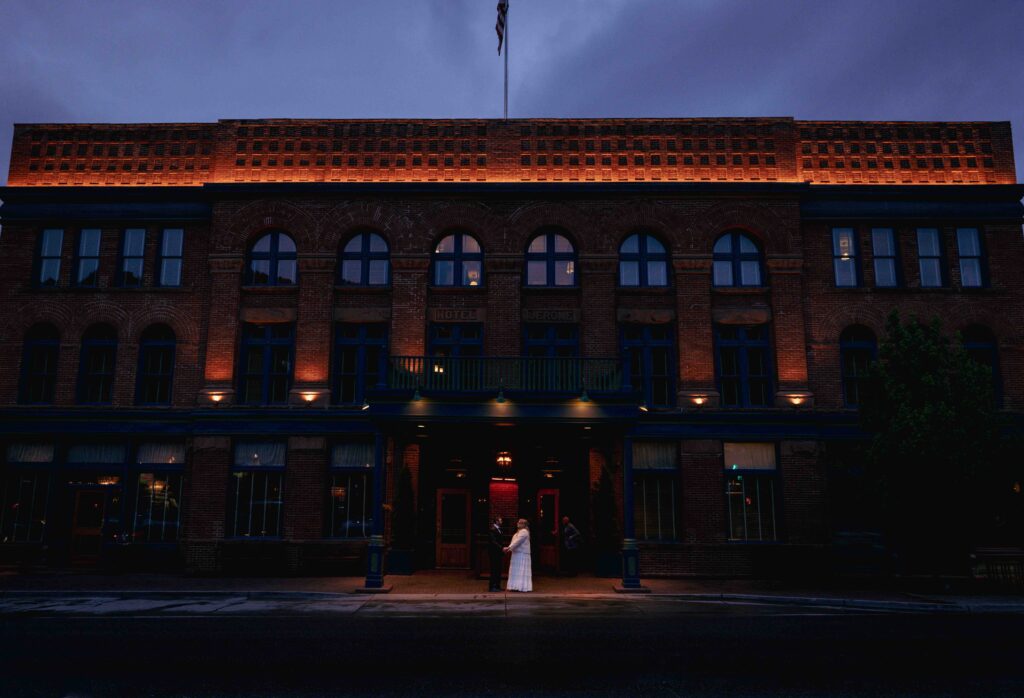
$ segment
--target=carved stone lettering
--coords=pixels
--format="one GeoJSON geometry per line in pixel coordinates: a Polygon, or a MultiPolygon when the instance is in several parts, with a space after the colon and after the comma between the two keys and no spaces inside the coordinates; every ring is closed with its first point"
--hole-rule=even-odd
{"type": "Polygon", "coordinates": [[[431,308],[429,318],[431,322],[449,323],[472,322],[484,322],[486,314],[484,308],[431,308]]]}
{"type": "Polygon", "coordinates": [[[522,318],[524,322],[539,323],[576,323],[580,322],[581,311],[577,309],[528,308],[522,311],[522,318]]]}

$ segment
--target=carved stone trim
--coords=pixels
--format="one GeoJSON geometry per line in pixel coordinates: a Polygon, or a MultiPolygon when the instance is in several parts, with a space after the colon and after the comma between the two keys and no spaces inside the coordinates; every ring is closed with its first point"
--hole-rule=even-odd
{"type": "Polygon", "coordinates": [[[429,322],[446,323],[477,322],[484,322],[486,318],[486,308],[430,308],[428,314],[429,322]]]}
{"type": "Polygon", "coordinates": [[[712,319],[715,324],[736,325],[749,325],[764,324],[770,322],[772,315],[770,308],[759,308],[753,307],[739,308],[732,307],[728,308],[716,308],[712,310],[712,319]]]}
{"type": "Polygon", "coordinates": [[[294,322],[297,318],[297,310],[294,308],[242,308],[240,315],[241,322],[261,324],[294,322]]]}
{"type": "Polygon", "coordinates": [[[618,322],[624,322],[642,324],[663,324],[671,322],[676,318],[675,309],[648,309],[626,308],[619,308],[617,311],[617,318],[618,322]]]}
{"type": "Polygon", "coordinates": [[[333,316],[335,321],[343,322],[360,323],[385,322],[391,319],[392,312],[390,307],[347,307],[343,308],[335,308],[333,316]]]}
{"type": "Polygon", "coordinates": [[[577,309],[532,308],[524,308],[521,312],[523,322],[540,323],[579,323],[581,318],[581,311],[577,309]]]}

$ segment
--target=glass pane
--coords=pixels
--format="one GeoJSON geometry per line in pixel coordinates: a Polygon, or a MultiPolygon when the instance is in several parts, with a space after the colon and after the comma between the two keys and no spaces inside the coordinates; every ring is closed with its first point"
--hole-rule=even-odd
{"type": "Polygon", "coordinates": [[[896,277],[895,260],[891,258],[886,258],[880,259],[876,258],[874,264],[876,286],[883,287],[896,287],[896,277]]]}
{"type": "Polygon", "coordinates": [[[79,252],[80,256],[98,256],[100,244],[100,229],[83,229],[81,232],[79,252]]]}
{"type": "Polygon", "coordinates": [[[739,349],[732,347],[720,349],[720,370],[722,374],[731,376],[739,374],[739,349]]]}
{"type": "Polygon", "coordinates": [[[257,241],[253,248],[253,252],[258,253],[269,253],[271,246],[271,235],[265,235],[257,241]]]}
{"type": "Polygon", "coordinates": [[[96,283],[96,277],[98,269],[98,259],[84,259],[80,261],[77,281],[81,285],[92,285],[96,283]]]}
{"type": "Polygon", "coordinates": [[[41,247],[42,256],[59,257],[61,253],[63,234],[63,229],[45,229],[43,235],[43,239],[41,247]]]}
{"type": "Polygon", "coordinates": [[[646,246],[646,250],[648,253],[661,254],[665,253],[665,247],[657,238],[648,235],[644,237],[646,246]]]}
{"type": "Polygon", "coordinates": [[[960,255],[966,257],[975,257],[980,256],[980,246],[978,232],[976,228],[958,228],[957,232],[958,246],[960,255]]]}
{"type": "Polygon", "coordinates": [[[895,251],[893,233],[892,229],[884,228],[877,228],[872,230],[872,236],[873,252],[875,256],[895,256],[895,251]]]}
{"type": "Polygon", "coordinates": [[[620,248],[620,253],[634,254],[639,252],[639,235],[632,235],[623,242],[620,248]]]}
{"type": "Polygon", "coordinates": [[[253,260],[250,262],[251,276],[251,283],[263,285],[269,283],[270,264],[269,260],[253,260]]]}
{"type": "Polygon", "coordinates": [[[571,261],[556,261],[555,266],[555,284],[558,286],[570,286],[574,285],[574,280],[575,262],[571,261]]]}
{"type": "Polygon", "coordinates": [[[920,228],[917,230],[919,254],[921,256],[940,256],[938,231],[934,228],[920,228]]]}
{"type": "Polygon", "coordinates": [[[724,235],[716,241],[712,252],[715,254],[727,255],[732,253],[732,235],[724,235]]]}
{"type": "Polygon", "coordinates": [[[547,252],[547,235],[540,235],[531,242],[528,248],[528,253],[533,253],[538,254],[547,252]]]}
{"type": "Polygon", "coordinates": [[[276,373],[288,373],[290,370],[290,348],[286,347],[272,347],[271,352],[271,372],[276,373]]]}
{"type": "Polygon", "coordinates": [[[557,253],[573,253],[573,247],[568,239],[561,235],[554,235],[554,251],[557,253]]]}
{"type": "Polygon", "coordinates": [[[476,239],[468,235],[461,235],[462,243],[462,252],[472,254],[480,253],[481,249],[479,244],[476,239]]]}
{"type": "Polygon", "coordinates": [[[445,237],[439,241],[435,249],[435,253],[453,253],[455,249],[455,237],[450,235],[445,237]]]}
{"type": "Polygon", "coordinates": [[[161,255],[167,257],[181,256],[182,252],[183,233],[183,229],[178,229],[165,229],[163,232],[162,246],[161,255]]]}
{"type": "Polygon", "coordinates": [[[756,261],[742,261],[740,265],[741,281],[741,285],[746,286],[761,286],[760,269],[760,264],[756,261]]]}
{"type": "Polygon", "coordinates": [[[715,261],[713,264],[713,282],[715,286],[733,286],[733,272],[732,263],[728,261],[715,261]]]}
{"type": "Polygon", "coordinates": [[[294,260],[280,260],[278,263],[277,274],[277,278],[276,282],[279,284],[295,284],[297,277],[297,262],[294,260]]]}
{"type": "Polygon", "coordinates": [[[837,228],[833,230],[833,255],[845,258],[849,258],[855,255],[853,236],[853,230],[850,228],[837,228]]]}
{"type": "Polygon", "coordinates": [[[921,287],[940,287],[942,284],[942,280],[940,263],[938,259],[920,259],[921,283],[921,287]]]}
{"type": "Polygon", "coordinates": [[[251,348],[246,351],[245,362],[245,372],[252,374],[262,372],[263,362],[263,353],[261,349],[255,348],[251,348]]]}
{"type": "Polygon", "coordinates": [[[836,284],[839,287],[853,287],[857,285],[856,270],[854,259],[847,256],[847,258],[838,257],[834,259],[834,264],[836,284]]]}
{"type": "Polygon", "coordinates": [[[961,259],[960,265],[961,271],[961,282],[963,287],[980,287],[982,284],[980,260],[976,258],[971,259],[961,259]]]}
{"type": "Polygon", "coordinates": [[[49,259],[42,262],[40,270],[40,283],[43,285],[55,285],[59,282],[60,259],[49,259]]]}
{"type": "Polygon", "coordinates": [[[280,234],[278,237],[278,253],[296,253],[296,247],[294,241],[288,235],[280,234]]]}
{"type": "Polygon", "coordinates": [[[454,262],[450,261],[435,261],[435,278],[434,283],[438,286],[450,286],[454,285],[454,262]]]}
{"type": "Polygon", "coordinates": [[[371,260],[369,263],[369,274],[368,285],[386,285],[388,282],[388,268],[389,262],[386,260],[371,260]]]}
{"type": "Polygon", "coordinates": [[[182,263],[180,259],[163,259],[161,266],[161,275],[160,284],[163,286],[179,286],[181,283],[181,265],[182,263]]]}
{"type": "Polygon", "coordinates": [[[478,286],[481,282],[482,263],[478,261],[467,261],[462,264],[463,274],[462,285],[467,286],[478,286]]]}
{"type": "Polygon", "coordinates": [[[620,272],[620,286],[639,286],[639,262],[633,261],[622,261],[619,266],[620,272]]]}
{"type": "Polygon", "coordinates": [[[144,251],[145,229],[129,229],[125,231],[123,256],[128,257],[138,257],[143,255],[144,251]]]}
{"type": "Polygon", "coordinates": [[[143,260],[136,258],[134,259],[127,259],[123,261],[124,266],[123,281],[124,285],[129,286],[141,285],[143,268],[143,260]]]}
{"type": "Polygon", "coordinates": [[[270,334],[271,339],[290,339],[292,335],[292,325],[287,323],[282,323],[278,324],[273,324],[269,326],[270,334]]]}
{"type": "Polygon", "coordinates": [[[357,254],[361,252],[363,248],[363,235],[357,235],[347,242],[343,250],[346,253],[355,253],[357,254]]]}
{"type": "Polygon", "coordinates": [[[387,242],[380,235],[374,234],[369,234],[369,247],[371,252],[388,252],[387,242]]]}
{"type": "Polygon", "coordinates": [[[542,286],[547,284],[547,263],[544,261],[529,261],[527,264],[527,285],[536,286],[542,286]]]}
{"type": "Polygon", "coordinates": [[[767,374],[766,357],[766,350],[754,347],[747,348],[748,364],[748,371],[750,376],[763,376],[767,374]]]}
{"type": "Polygon", "coordinates": [[[353,284],[357,285],[362,283],[362,264],[360,260],[345,260],[342,264],[342,282],[348,284],[353,284]]]}
{"type": "Polygon", "coordinates": [[[746,539],[746,524],[744,498],[744,476],[731,476],[727,482],[727,498],[728,502],[730,539],[746,539]]]}
{"type": "Polygon", "coordinates": [[[647,263],[647,281],[649,286],[667,286],[667,263],[663,261],[651,261],[647,263]]]}
{"type": "Polygon", "coordinates": [[[756,254],[758,251],[756,245],[747,237],[743,235],[738,236],[739,246],[739,252],[742,254],[756,254]]]}

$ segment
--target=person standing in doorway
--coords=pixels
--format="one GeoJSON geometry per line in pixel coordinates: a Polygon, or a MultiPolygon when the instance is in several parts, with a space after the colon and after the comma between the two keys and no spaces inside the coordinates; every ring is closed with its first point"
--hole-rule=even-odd
{"type": "Polygon", "coordinates": [[[504,552],[511,553],[511,558],[507,590],[512,591],[528,592],[532,591],[532,563],[528,523],[526,519],[520,518],[517,522],[517,530],[508,547],[504,548],[504,552]]]}
{"type": "Polygon", "coordinates": [[[496,516],[489,527],[489,538],[488,549],[490,568],[489,592],[501,592],[501,568],[503,560],[503,536],[502,525],[503,521],[501,516],[496,516]]]}
{"type": "Polygon", "coordinates": [[[563,550],[563,557],[564,561],[563,565],[564,573],[568,576],[576,576],[578,572],[578,558],[582,541],[582,537],[578,529],[571,522],[569,516],[563,516],[561,523],[562,525],[562,534],[561,539],[563,550]]]}

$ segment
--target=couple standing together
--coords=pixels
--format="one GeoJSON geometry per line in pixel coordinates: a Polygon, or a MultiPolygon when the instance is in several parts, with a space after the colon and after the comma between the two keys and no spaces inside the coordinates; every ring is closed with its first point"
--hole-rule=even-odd
{"type": "MultiPolygon", "coordinates": [[[[532,563],[528,522],[521,517],[517,522],[517,530],[508,546],[503,546],[502,517],[496,516],[489,529],[490,580],[489,591],[500,591],[501,571],[503,553],[511,553],[507,590],[511,591],[532,592],[532,563]]],[[[575,552],[580,539],[580,534],[567,517],[563,517],[564,543],[571,553],[575,552]]]]}

